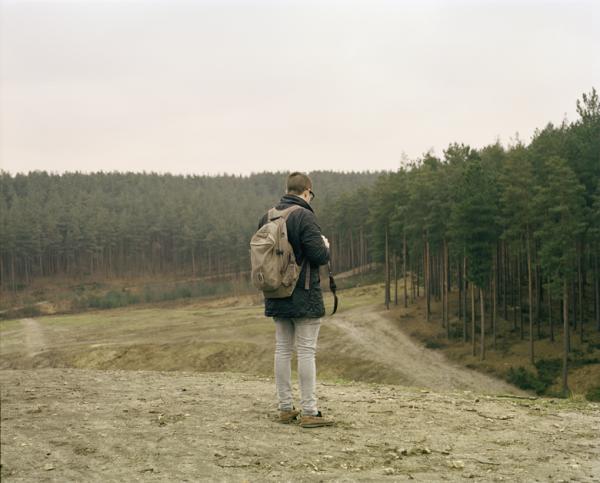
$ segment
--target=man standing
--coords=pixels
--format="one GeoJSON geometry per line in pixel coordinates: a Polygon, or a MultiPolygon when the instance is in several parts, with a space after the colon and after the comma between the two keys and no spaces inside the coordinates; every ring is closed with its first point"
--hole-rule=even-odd
{"type": "MultiPolygon", "coordinates": [[[[296,419],[300,412],[293,407],[291,376],[291,356],[295,342],[298,356],[298,373],[301,395],[301,415],[300,426],[306,428],[332,425],[333,421],[325,419],[317,408],[316,390],[316,371],[315,356],[321,319],[326,314],[320,284],[319,266],[329,263],[329,242],[322,234],[310,203],[315,196],[312,190],[312,182],[308,176],[299,172],[293,172],[287,177],[287,192],[275,207],[279,211],[294,205],[302,207],[290,212],[286,221],[288,239],[293,249],[297,264],[302,267],[295,287],[291,296],[283,298],[265,298],[265,315],[274,318],[276,331],[275,364],[275,376],[280,415],[278,420],[283,423],[289,423],[296,419]]],[[[259,230],[267,221],[268,213],[263,216],[258,225],[259,230]]]]}

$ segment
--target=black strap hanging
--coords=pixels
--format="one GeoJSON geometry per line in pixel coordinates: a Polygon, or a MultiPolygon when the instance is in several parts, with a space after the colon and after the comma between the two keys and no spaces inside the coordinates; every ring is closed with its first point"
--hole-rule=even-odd
{"type": "Polygon", "coordinates": [[[330,289],[334,297],[334,306],[331,315],[335,315],[338,305],[338,298],[336,292],[337,287],[336,286],[333,276],[331,268],[331,264],[329,261],[327,265],[328,266],[329,278],[329,283],[330,289]]]}

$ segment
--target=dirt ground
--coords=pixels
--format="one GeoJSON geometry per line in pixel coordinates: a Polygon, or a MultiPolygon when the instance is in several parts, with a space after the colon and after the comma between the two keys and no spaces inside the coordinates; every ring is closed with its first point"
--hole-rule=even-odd
{"type": "Polygon", "coordinates": [[[318,384],[320,409],[337,423],[332,427],[305,429],[275,422],[274,380],[240,373],[209,373],[64,369],[0,370],[2,413],[2,481],[268,481],[402,481],[410,479],[429,481],[472,479],[479,481],[600,481],[600,408],[598,404],[547,399],[526,399],[479,395],[469,391],[433,392],[400,386],[362,383],[340,384],[318,384]]]}
{"type": "MultiPolygon", "coordinates": [[[[323,319],[317,356],[319,410],[337,422],[333,427],[307,429],[276,423],[277,408],[273,370],[274,327],[254,302],[225,300],[183,307],[120,309],[85,314],[4,321],[0,326],[1,443],[1,481],[379,481],[431,481],[471,479],[482,481],[600,481],[600,404],[578,399],[536,399],[500,380],[449,362],[440,351],[428,350],[402,332],[401,321],[389,317],[372,301],[380,295],[365,288],[348,294],[338,314],[323,319]]],[[[294,384],[297,407],[299,388],[294,384]]]]}

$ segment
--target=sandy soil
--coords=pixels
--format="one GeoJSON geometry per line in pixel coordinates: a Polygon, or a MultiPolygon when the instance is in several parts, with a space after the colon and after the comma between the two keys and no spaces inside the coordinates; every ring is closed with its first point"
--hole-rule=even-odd
{"type": "Polygon", "coordinates": [[[483,481],[600,481],[600,405],[541,399],[534,400],[480,395],[470,392],[431,392],[398,386],[357,383],[342,385],[317,385],[321,410],[337,421],[334,427],[307,429],[275,422],[274,386],[273,379],[237,373],[206,373],[62,369],[0,370],[2,413],[2,481],[196,481],[201,480],[242,481],[401,481],[411,479],[426,481],[473,479],[483,481]]]}
{"type": "Polygon", "coordinates": [[[319,409],[337,422],[333,427],[308,429],[276,423],[277,405],[272,371],[273,353],[272,326],[260,316],[260,309],[244,307],[190,307],[180,311],[136,310],[105,311],[97,321],[89,315],[64,319],[24,319],[4,324],[0,341],[1,427],[1,481],[400,481],[411,479],[426,481],[473,479],[481,481],[600,481],[600,404],[579,400],[535,399],[500,380],[449,363],[439,351],[428,350],[404,335],[397,324],[376,307],[362,305],[324,319],[317,353],[319,409]],[[355,376],[371,382],[343,382],[343,377],[355,376]]]}
{"type": "Polygon", "coordinates": [[[383,315],[383,311],[370,307],[361,307],[331,318],[327,321],[340,330],[350,341],[356,354],[363,358],[371,360],[386,366],[389,371],[397,373],[399,382],[405,385],[447,390],[456,389],[475,390],[481,393],[497,393],[502,392],[525,395],[526,393],[503,381],[457,365],[446,359],[442,353],[427,349],[403,333],[397,325],[383,315]]]}

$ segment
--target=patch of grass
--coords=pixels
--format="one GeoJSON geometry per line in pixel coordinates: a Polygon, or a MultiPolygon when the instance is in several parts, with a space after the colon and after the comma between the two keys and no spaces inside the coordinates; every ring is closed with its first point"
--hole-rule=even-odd
{"type": "Polygon", "coordinates": [[[118,291],[112,290],[103,295],[94,295],[79,299],[79,303],[86,308],[109,309],[131,305],[139,302],[142,300],[139,296],[126,291],[118,291]]]}
{"type": "Polygon", "coordinates": [[[521,366],[515,368],[511,367],[508,372],[507,379],[511,384],[525,390],[532,390],[541,395],[545,389],[545,385],[534,373],[521,366]]]}
{"type": "Polygon", "coordinates": [[[600,402],[600,386],[596,386],[589,389],[585,395],[586,399],[589,401],[600,402]]]}
{"type": "Polygon", "coordinates": [[[425,347],[431,349],[441,349],[447,347],[447,345],[441,342],[433,340],[429,340],[425,343],[425,347]]]}
{"type": "Polygon", "coordinates": [[[142,290],[135,291],[127,289],[113,290],[100,294],[84,294],[85,289],[82,284],[74,289],[77,295],[73,302],[73,306],[80,310],[89,308],[98,309],[110,309],[143,303],[151,303],[198,298],[202,298],[228,295],[234,292],[232,281],[216,281],[207,283],[182,284],[175,286],[144,286],[142,290]]]}
{"type": "Polygon", "coordinates": [[[31,303],[27,303],[26,305],[20,308],[10,309],[0,314],[0,320],[4,319],[8,319],[28,317],[36,317],[43,314],[39,306],[31,303]]]}
{"type": "Polygon", "coordinates": [[[537,374],[521,366],[516,368],[510,367],[507,377],[508,381],[522,389],[535,391],[539,395],[545,394],[549,387],[553,385],[561,370],[562,366],[562,361],[558,358],[552,359],[539,359],[535,364],[537,374]]]}
{"type": "MultiPolygon", "coordinates": [[[[384,282],[383,274],[380,269],[362,274],[359,274],[341,279],[336,281],[337,290],[342,290],[382,283],[384,282]]],[[[329,281],[326,279],[322,281],[322,285],[329,287],[329,281]]],[[[393,286],[392,288],[392,298],[393,296],[393,286]]]]}
{"type": "Polygon", "coordinates": [[[562,362],[560,358],[555,358],[551,359],[539,359],[535,364],[538,374],[539,380],[545,385],[545,389],[552,385],[561,372],[562,366],[562,362]]]}
{"type": "Polygon", "coordinates": [[[41,315],[41,313],[42,313],[38,305],[29,304],[19,311],[19,316],[24,317],[33,317],[41,315]]]}

